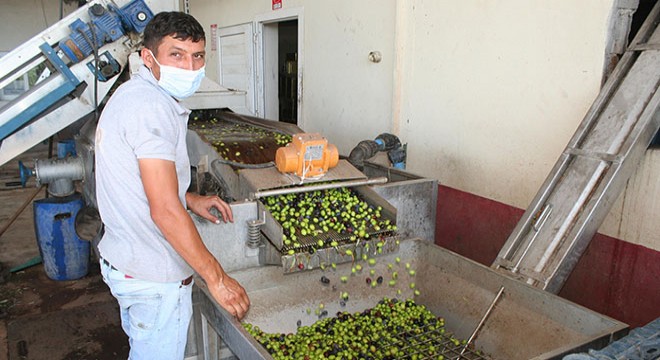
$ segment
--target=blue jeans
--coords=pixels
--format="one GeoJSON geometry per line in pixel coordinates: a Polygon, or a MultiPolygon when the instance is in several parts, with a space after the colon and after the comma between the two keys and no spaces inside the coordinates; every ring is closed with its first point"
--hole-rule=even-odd
{"type": "Polygon", "coordinates": [[[128,335],[130,348],[129,360],[157,359],[162,360],[183,360],[187,339],[188,328],[192,315],[192,283],[183,286],[181,282],[169,283],[161,283],[145,281],[130,277],[101,260],[101,273],[105,282],[109,287],[113,296],[118,300],[123,331],[128,335]]]}

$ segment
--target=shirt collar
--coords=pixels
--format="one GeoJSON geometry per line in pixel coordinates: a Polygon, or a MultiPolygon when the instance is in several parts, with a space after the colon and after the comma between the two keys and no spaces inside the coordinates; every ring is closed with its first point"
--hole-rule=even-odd
{"type": "Polygon", "coordinates": [[[158,85],[158,80],[156,80],[152,73],[150,69],[143,64],[139,68],[137,76],[138,77],[146,81],[154,86],[164,95],[172,102],[178,114],[187,116],[192,112],[185,107],[181,105],[179,101],[174,98],[158,85]]]}

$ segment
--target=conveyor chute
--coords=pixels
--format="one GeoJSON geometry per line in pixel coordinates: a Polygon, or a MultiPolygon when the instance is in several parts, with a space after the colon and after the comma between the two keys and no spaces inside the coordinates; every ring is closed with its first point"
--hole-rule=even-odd
{"type": "Polygon", "coordinates": [[[534,286],[557,294],[561,288],[642,158],[649,144],[660,127],[660,29],[660,3],[656,5],[631,44],[537,194],[498,255],[492,266],[534,286]]]}
{"type": "Polygon", "coordinates": [[[129,53],[136,50],[140,42],[139,34],[154,15],[143,0],[121,1],[94,0],[26,42],[0,59],[0,89],[31,71],[39,71],[43,79],[28,91],[0,107],[0,166],[33,146],[95,110],[116,81],[121,70],[127,63],[129,53]]]}

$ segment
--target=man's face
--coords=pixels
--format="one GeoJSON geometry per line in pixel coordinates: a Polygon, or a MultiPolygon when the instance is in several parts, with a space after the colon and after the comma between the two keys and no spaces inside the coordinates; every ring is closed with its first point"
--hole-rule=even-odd
{"type": "MultiPolygon", "coordinates": [[[[201,68],[205,65],[205,41],[194,42],[190,39],[184,41],[176,39],[170,36],[166,36],[162,40],[155,55],[158,63],[183,69],[190,70],[197,70],[201,68]]],[[[160,67],[153,59],[152,54],[144,48],[141,53],[142,59],[146,66],[150,68],[155,78],[160,81],[160,67]]]]}

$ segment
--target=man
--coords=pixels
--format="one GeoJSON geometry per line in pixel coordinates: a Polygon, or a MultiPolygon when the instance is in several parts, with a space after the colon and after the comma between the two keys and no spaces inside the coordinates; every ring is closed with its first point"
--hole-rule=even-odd
{"type": "Polygon", "coordinates": [[[222,307],[240,319],[248,310],[250,303],[244,288],[222,270],[221,266],[204,245],[185,207],[216,224],[221,221],[209,212],[214,206],[225,221],[233,221],[231,208],[216,196],[204,197],[186,192],[190,181],[190,166],[185,142],[189,112],[177,101],[195,93],[204,74],[205,56],[205,36],[203,28],[192,16],[178,12],[158,13],[145,28],[141,58],[144,63],[136,76],[118,88],[106,105],[99,122],[96,135],[96,179],[98,207],[106,229],[99,246],[103,279],[119,302],[123,329],[129,337],[130,347],[129,359],[183,359],[188,327],[192,313],[191,284],[193,269],[204,279],[211,294],[222,307]]]}

